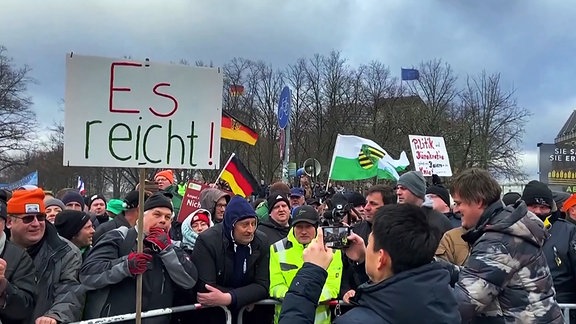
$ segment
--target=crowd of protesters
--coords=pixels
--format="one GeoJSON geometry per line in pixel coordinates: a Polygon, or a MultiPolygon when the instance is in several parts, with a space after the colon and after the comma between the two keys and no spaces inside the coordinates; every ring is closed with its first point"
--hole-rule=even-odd
{"type": "Polygon", "coordinates": [[[201,191],[200,208],[178,221],[182,197],[172,171],[164,170],[154,176],[157,192],[146,191],[142,202],[136,189],[112,200],[96,192],[84,197],[72,189],[57,197],[35,186],[0,192],[0,323],[28,323],[45,324],[68,323],[136,312],[136,277],[142,275],[142,311],[199,303],[206,308],[185,313],[143,318],[143,323],[225,323],[221,305],[231,311],[235,323],[241,315],[246,323],[510,323],[564,323],[559,303],[576,303],[576,196],[552,191],[542,182],[529,181],[522,193],[502,193],[500,185],[487,171],[468,168],[452,179],[448,189],[435,176],[429,184],[419,171],[405,172],[394,185],[375,185],[362,192],[337,188],[324,192],[313,186],[304,174],[298,186],[291,187],[281,182],[262,187],[253,200],[234,195],[216,185],[201,191]],[[334,225],[351,229],[342,249],[327,248],[325,242],[334,236],[321,230],[334,215],[342,215],[334,225]],[[141,253],[137,248],[139,205],[144,209],[142,223],[144,247],[141,253]],[[347,305],[335,314],[326,301],[341,300],[347,305]],[[257,302],[270,298],[279,300],[275,306],[262,306],[257,302]]]}

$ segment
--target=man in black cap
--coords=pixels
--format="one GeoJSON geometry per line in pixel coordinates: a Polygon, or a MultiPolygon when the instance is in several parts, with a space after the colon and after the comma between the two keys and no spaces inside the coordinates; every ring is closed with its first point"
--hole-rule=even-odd
{"type": "MultiPolygon", "coordinates": [[[[96,229],[96,231],[94,234],[93,241],[95,242],[105,233],[114,229],[124,226],[129,228],[134,227],[138,218],[139,192],[138,190],[134,190],[125,195],[123,206],[125,210],[109,221],[104,223],[96,229]]],[[[144,199],[145,201],[149,197],[149,193],[145,193],[144,199]]]]}
{"type": "Polygon", "coordinates": [[[269,218],[259,224],[258,229],[259,230],[265,233],[268,238],[268,242],[271,244],[283,239],[287,236],[290,229],[290,200],[286,194],[278,192],[270,193],[267,202],[269,209],[269,218]]]}
{"type": "MultiPolygon", "coordinates": [[[[173,208],[171,200],[160,192],[153,195],[145,201],[143,224],[145,249],[143,253],[136,252],[137,246],[137,235],[136,228],[121,227],[106,233],[99,239],[88,255],[80,271],[80,279],[82,283],[89,291],[84,313],[86,319],[103,317],[135,312],[135,300],[126,296],[133,296],[136,292],[136,276],[143,274],[143,311],[154,309],[172,307],[176,292],[182,290],[190,292],[195,285],[198,277],[197,270],[186,253],[173,244],[168,234],[173,208]]],[[[169,323],[169,316],[156,317],[154,323],[169,323]]]]}
{"type": "MultiPolygon", "coordinates": [[[[292,228],[287,237],[277,242],[270,247],[270,295],[272,298],[283,299],[289,288],[297,272],[302,266],[304,262],[303,257],[303,252],[305,248],[316,237],[318,229],[319,219],[319,215],[313,207],[305,205],[296,208],[292,222],[292,228]]],[[[337,298],[340,288],[342,269],[342,259],[340,250],[336,250],[332,261],[327,270],[328,276],[320,297],[319,302],[326,301],[337,298]]],[[[326,305],[320,305],[316,309],[315,323],[330,323],[330,308],[326,305]]],[[[281,310],[281,305],[276,305],[275,310],[276,321],[278,320],[281,310]]]]}
{"type": "MultiPolygon", "coordinates": [[[[521,198],[526,204],[529,211],[533,213],[541,219],[548,230],[549,235],[542,248],[552,275],[556,292],[556,300],[560,303],[576,303],[576,225],[573,224],[559,217],[559,213],[552,192],[547,185],[539,181],[533,180],[528,183],[525,187],[521,198]]],[[[576,314],[571,311],[571,319],[576,319],[576,314]]]]}
{"type": "Polygon", "coordinates": [[[80,249],[84,260],[90,248],[95,230],[94,229],[89,215],[83,211],[69,210],[64,210],[58,214],[54,224],[60,236],[68,240],[80,249]]]}
{"type": "Polygon", "coordinates": [[[36,283],[35,268],[32,259],[25,250],[9,241],[4,231],[7,219],[6,199],[11,196],[6,192],[0,189],[0,306],[0,323],[25,323],[34,311],[36,283]]]}
{"type": "Polygon", "coordinates": [[[106,210],[107,202],[105,197],[99,194],[91,195],[87,200],[87,207],[90,213],[94,214],[98,220],[99,224],[103,224],[109,220],[106,210]]]}

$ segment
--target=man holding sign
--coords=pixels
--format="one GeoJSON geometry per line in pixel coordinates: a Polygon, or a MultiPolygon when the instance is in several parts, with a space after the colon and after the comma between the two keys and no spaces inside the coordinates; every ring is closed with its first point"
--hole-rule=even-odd
{"type": "MultiPolygon", "coordinates": [[[[142,307],[143,311],[173,306],[173,301],[177,290],[191,290],[197,282],[197,270],[186,253],[173,244],[168,234],[173,209],[170,199],[159,192],[146,200],[144,204],[144,253],[136,252],[136,241],[137,233],[135,228],[122,227],[106,233],[100,238],[87,257],[80,272],[80,280],[90,291],[87,300],[84,317],[89,319],[135,312],[135,303],[133,298],[127,296],[135,296],[136,286],[136,276],[143,274],[143,294],[142,307]]],[[[155,317],[153,323],[169,323],[169,317],[155,317]]]]}

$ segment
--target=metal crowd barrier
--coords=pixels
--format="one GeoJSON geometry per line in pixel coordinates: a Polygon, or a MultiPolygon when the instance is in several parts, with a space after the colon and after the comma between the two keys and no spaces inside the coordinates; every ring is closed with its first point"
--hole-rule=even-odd
{"type": "MultiPolygon", "coordinates": [[[[200,304],[194,304],[192,305],[178,306],[170,308],[157,309],[146,311],[141,313],[141,318],[146,318],[167,315],[174,313],[184,312],[193,310],[197,310],[205,308],[209,308],[213,306],[204,306],[200,304]]],[[[125,314],[108,317],[87,320],[71,323],[72,324],[95,324],[114,323],[132,320],[136,319],[136,313],[128,313],[130,314],[125,314]]],[[[214,306],[220,308],[224,311],[226,319],[226,324],[232,324],[232,316],[230,312],[227,307],[221,306],[214,306]]]]}
{"type": "MultiPolygon", "coordinates": [[[[252,306],[255,305],[280,305],[281,301],[274,299],[265,299],[250,305],[245,306],[240,309],[238,315],[237,324],[243,324],[243,315],[247,308],[252,306]]],[[[322,304],[327,305],[331,307],[333,306],[350,305],[341,300],[331,300],[321,303],[322,304]]]]}
{"type": "MultiPolygon", "coordinates": [[[[202,306],[201,304],[194,304],[192,305],[178,306],[170,308],[158,309],[142,312],[141,317],[146,318],[153,317],[194,310],[212,307],[212,306],[202,306]]],[[[114,323],[131,320],[135,319],[136,315],[134,312],[129,314],[125,314],[102,318],[87,320],[71,323],[72,324],[97,324],[114,323]]],[[[265,299],[250,305],[245,306],[240,309],[238,315],[237,324],[243,324],[243,316],[248,307],[255,305],[278,305],[282,303],[278,300],[272,299],[265,299]]],[[[576,310],[576,304],[558,304],[562,310],[565,323],[570,324],[570,310],[576,310]]],[[[321,303],[333,307],[337,307],[344,305],[350,305],[340,300],[332,300],[321,303]]],[[[230,310],[224,306],[213,306],[221,308],[224,311],[226,319],[226,324],[232,324],[232,316],[230,310]]]]}
{"type": "Polygon", "coordinates": [[[576,310],[576,304],[559,304],[559,305],[563,312],[564,321],[566,324],[570,324],[570,310],[576,310]]]}

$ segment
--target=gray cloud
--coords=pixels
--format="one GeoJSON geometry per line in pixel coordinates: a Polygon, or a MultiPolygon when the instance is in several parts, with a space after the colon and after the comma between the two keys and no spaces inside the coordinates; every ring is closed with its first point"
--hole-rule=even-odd
{"type": "Polygon", "coordinates": [[[499,0],[476,1],[441,0],[433,1],[401,0],[379,1],[375,0],[285,1],[256,0],[168,1],[30,1],[4,0],[0,5],[0,19],[12,32],[4,35],[2,41],[19,64],[29,64],[40,84],[31,87],[30,92],[36,102],[35,107],[43,121],[50,121],[56,117],[60,99],[64,97],[65,53],[72,50],[82,54],[116,57],[127,55],[140,59],[148,57],[156,61],[175,61],[181,59],[213,61],[219,66],[234,57],[261,59],[279,67],[292,63],[299,57],[328,52],[333,49],[342,51],[353,65],[376,59],[388,64],[394,73],[399,73],[400,66],[411,66],[433,58],[440,58],[451,64],[463,82],[466,74],[475,74],[485,69],[489,72],[502,72],[503,89],[517,88],[518,103],[534,113],[524,138],[524,148],[533,150],[537,142],[551,142],[576,103],[572,81],[576,71],[573,55],[576,50],[576,34],[571,32],[575,26],[576,7],[569,1],[552,0],[544,1],[499,0]]]}

